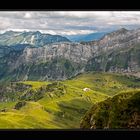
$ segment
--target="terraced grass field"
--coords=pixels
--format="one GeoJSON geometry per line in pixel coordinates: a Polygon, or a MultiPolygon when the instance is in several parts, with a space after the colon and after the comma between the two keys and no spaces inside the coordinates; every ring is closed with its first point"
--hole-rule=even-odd
{"type": "Polygon", "coordinates": [[[80,122],[82,118],[85,114],[93,105],[105,100],[105,99],[110,98],[117,94],[121,92],[125,92],[129,90],[134,91],[132,90],[140,89],[140,80],[136,78],[124,76],[119,74],[105,73],[90,72],[90,73],[81,74],[72,79],[67,80],[63,81],[53,81],[49,82],[41,81],[28,81],[20,82],[21,85],[30,85],[30,87],[24,91],[18,93],[19,97],[18,100],[13,101],[1,102],[0,105],[0,128],[4,129],[5,128],[12,128],[19,129],[17,128],[28,129],[33,129],[37,128],[44,129],[42,128],[51,129],[72,129],[76,128],[76,129],[80,128],[80,122]],[[89,90],[85,91],[86,87],[89,90]]]}

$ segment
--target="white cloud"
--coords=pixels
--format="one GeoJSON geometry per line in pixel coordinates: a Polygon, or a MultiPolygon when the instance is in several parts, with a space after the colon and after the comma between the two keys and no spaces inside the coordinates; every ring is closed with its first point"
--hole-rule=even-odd
{"type": "Polygon", "coordinates": [[[63,31],[61,30],[57,32],[58,34],[63,35],[78,35],[76,34],[81,35],[87,34],[94,33],[97,31],[89,30],[65,30],[63,31]]]}
{"type": "Polygon", "coordinates": [[[54,30],[56,31],[50,30],[41,30],[29,29],[31,30],[27,29],[13,29],[9,28],[6,30],[1,30],[0,33],[4,33],[6,31],[12,30],[18,32],[22,32],[27,31],[25,32],[34,31],[40,31],[42,33],[46,33],[54,35],[78,35],[76,34],[81,35],[88,34],[97,32],[98,31],[90,30],[54,30]]]}
{"type": "Polygon", "coordinates": [[[31,16],[32,18],[31,13],[27,12],[27,14],[26,12],[24,18],[31,18],[31,16]]]}

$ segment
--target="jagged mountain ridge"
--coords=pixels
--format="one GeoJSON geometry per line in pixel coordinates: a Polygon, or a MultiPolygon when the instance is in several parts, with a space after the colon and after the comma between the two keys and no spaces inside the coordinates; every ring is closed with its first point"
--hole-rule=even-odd
{"type": "Polygon", "coordinates": [[[98,51],[101,53],[99,53],[94,57],[88,61],[86,68],[86,69],[90,71],[93,70],[106,71],[125,72],[139,72],[140,70],[139,68],[140,64],[139,58],[140,50],[140,30],[130,30],[130,31],[123,28],[119,30],[108,34],[104,36],[101,40],[94,42],[90,43],[93,45],[97,45],[98,51]]]}
{"type": "Polygon", "coordinates": [[[65,37],[63,37],[59,35],[57,35],[45,34],[38,31],[32,32],[20,32],[8,31],[2,34],[0,34],[0,44],[2,45],[13,46],[19,44],[26,44],[33,45],[35,47],[41,47],[47,44],[58,42],[70,42],[70,40],[65,37]]]}
{"type": "Polygon", "coordinates": [[[99,40],[97,41],[85,42],[81,43],[63,42],[49,44],[45,44],[44,46],[38,48],[34,47],[26,47],[22,50],[18,51],[10,51],[8,55],[5,56],[0,59],[1,66],[1,70],[0,74],[1,79],[10,77],[13,80],[61,80],[69,78],[74,76],[81,72],[88,71],[110,71],[117,72],[140,73],[140,63],[139,59],[140,47],[140,29],[134,30],[127,30],[123,28],[121,29],[107,34],[99,40]],[[3,67],[6,69],[3,71],[3,67]]]}

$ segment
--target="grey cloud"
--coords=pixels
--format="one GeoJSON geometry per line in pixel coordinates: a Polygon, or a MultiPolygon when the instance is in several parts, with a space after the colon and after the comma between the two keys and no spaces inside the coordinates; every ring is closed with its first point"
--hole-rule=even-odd
{"type": "Polygon", "coordinates": [[[73,11],[67,12],[69,11],[13,11],[15,12],[9,11],[1,11],[0,14],[0,30],[16,29],[25,30],[23,29],[34,30],[39,30],[45,32],[50,32],[56,34],[56,33],[63,34],[77,34],[89,32],[100,31],[108,29],[116,29],[120,27],[139,27],[140,23],[140,12],[135,11],[135,12],[127,11],[129,12],[123,11],[119,11],[115,12],[111,11],[106,12],[102,11],[73,11]]]}

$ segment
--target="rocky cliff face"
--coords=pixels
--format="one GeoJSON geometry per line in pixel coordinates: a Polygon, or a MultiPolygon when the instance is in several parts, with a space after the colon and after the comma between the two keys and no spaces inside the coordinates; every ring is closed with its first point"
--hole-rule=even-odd
{"type": "Polygon", "coordinates": [[[62,42],[56,43],[46,44],[41,47],[36,47],[35,44],[26,46],[25,43],[23,49],[15,49],[6,53],[6,55],[1,57],[0,61],[1,65],[0,70],[1,70],[0,74],[1,79],[10,77],[14,80],[55,80],[66,79],[76,75],[77,74],[86,71],[108,71],[112,72],[135,73],[140,73],[140,30],[131,30],[121,29],[108,34],[107,33],[104,37],[97,41],[81,43],[62,42]]]}
{"type": "Polygon", "coordinates": [[[6,62],[2,64],[5,64],[8,69],[8,73],[14,78],[16,77],[16,79],[20,80],[25,79],[23,80],[32,79],[38,80],[39,79],[43,80],[52,79],[64,79],[69,78],[83,71],[84,67],[89,59],[90,58],[91,58],[93,54],[92,47],[79,44],[80,43],[59,43],[55,44],[46,45],[43,47],[38,48],[34,48],[28,47],[21,51],[11,52],[10,53],[8,57],[6,56],[1,59],[1,62],[6,62]]]}
{"type": "Polygon", "coordinates": [[[38,61],[40,61],[44,62],[49,61],[55,58],[63,58],[67,59],[76,63],[84,63],[84,65],[87,61],[92,55],[92,48],[91,46],[87,46],[76,43],[59,43],[55,44],[47,45],[46,46],[38,48],[25,48],[22,55],[18,58],[23,60],[20,62],[26,63],[30,63],[38,61]]]}

